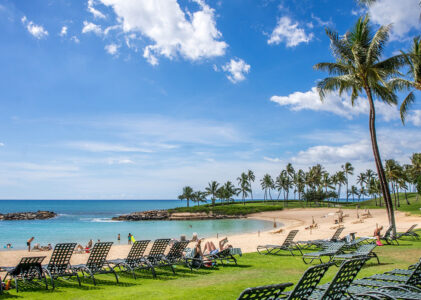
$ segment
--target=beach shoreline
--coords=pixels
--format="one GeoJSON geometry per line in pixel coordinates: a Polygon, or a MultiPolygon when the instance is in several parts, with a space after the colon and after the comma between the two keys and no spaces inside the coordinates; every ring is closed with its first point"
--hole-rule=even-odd
{"type": "MultiPolygon", "coordinates": [[[[271,244],[281,244],[290,230],[296,229],[300,230],[295,239],[296,241],[318,239],[331,237],[338,225],[334,223],[338,216],[338,208],[293,208],[280,211],[271,211],[252,214],[247,216],[248,218],[275,222],[278,224],[282,223],[282,227],[278,227],[271,230],[228,235],[229,243],[236,247],[241,248],[243,253],[255,252],[258,245],[271,244]],[[318,225],[316,229],[306,230],[314,221],[318,225]],[[281,232],[273,233],[280,230],[281,228],[281,232]]],[[[371,217],[363,219],[357,219],[357,212],[361,218],[365,212],[364,210],[348,209],[341,209],[345,217],[342,224],[345,228],[341,236],[342,237],[355,231],[357,236],[372,236],[376,225],[382,225],[386,228],[388,224],[387,214],[385,209],[376,209],[370,210],[371,217]]],[[[52,251],[42,252],[29,252],[26,250],[6,250],[0,249],[0,266],[15,266],[22,256],[47,256],[44,262],[47,263],[52,251]]],[[[395,214],[397,225],[397,230],[401,232],[404,231],[412,225],[421,223],[421,216],[410,215],[403,212],[396,212],[395,214]]],[[[131,245],[123,245],[113,245],[109,254],[108,259],[125,258],[130,250],[131,245]]],[[[73,254],[71,261],[72,264],[76,264],[85,263],[89,254],[73,254]]],[[[217,240],[225,237],[223,236],[206,238],[205,241],[212,241],[217,245],[217,240]]],[[[192,242],[189,247],[194,245],[192,242]]]]}

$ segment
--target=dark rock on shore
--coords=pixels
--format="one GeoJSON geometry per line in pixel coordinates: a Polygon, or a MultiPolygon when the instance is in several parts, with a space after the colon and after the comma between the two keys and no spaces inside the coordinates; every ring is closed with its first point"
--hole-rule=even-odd
{"type": "Polygon", "coordinates": [[[41,220],[50,219],[55,217],[58,215],[54,212],[48,211],[38,211],[36,212],[22,212],[14,213],[0,214],[0,220],[41,220]]]}
{"type": "Polygon", "coordinates": [[[242,218],[242,216],[238,216],[218,215],[214,214],[211,212],[208,214],[204,212],[196,213],[191,213],[187,212],[181,213],[170,213],[166,210],[150,210],[152,211],[135,212],[130,214],[113,217],[112,220],[119,221],[134,221],[157,220],[198,220],[221,219],[225,219],[242,218]]]}

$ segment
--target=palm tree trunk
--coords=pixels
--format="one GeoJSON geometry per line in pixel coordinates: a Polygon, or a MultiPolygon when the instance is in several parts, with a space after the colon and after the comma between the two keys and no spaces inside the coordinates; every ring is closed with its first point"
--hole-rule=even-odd
{"type": "Polygon", "coordinates": [[[396,236],[396,227],[393,204],[390,193],[381,159],[377,141],[375,125],[375,109],[370,88],[366,85],[365,89],[369,102],[370,107],[369,122],[370,135],[371,139],[373,153],[375,160],[377,171],[381,185],[381,189],[386,206],[387,211],[388,215],[389,223],[392,227],[393,235],[396,236]]]}
{"type": "Polygon", "coordinates": [[[404,190],[405,196],[405,198],[407,205],[410,205],[410,203],[407,196],[407,192],[408,191],[404,190]]]}
{"type": "Polygon", "coordinates": [[[348,203],[349,194],[348,191],[349,186],[348,185],[348,176],[346,172],[346,202],[348,203]]]}

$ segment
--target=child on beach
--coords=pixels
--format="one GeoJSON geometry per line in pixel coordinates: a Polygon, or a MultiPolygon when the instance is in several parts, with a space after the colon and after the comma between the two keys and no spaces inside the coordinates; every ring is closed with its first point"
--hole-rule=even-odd
{"type": "Polygon", "coordinates": [[[128,244],[131,245],[132,240],[132,236],[130,232],[128,235],[128,244]]]}

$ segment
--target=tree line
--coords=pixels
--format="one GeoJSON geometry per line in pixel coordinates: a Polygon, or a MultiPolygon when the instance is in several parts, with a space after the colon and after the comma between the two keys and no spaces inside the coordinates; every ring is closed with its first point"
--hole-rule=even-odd
{"type": "MultiPolygon", "coordinates": [[[[285,169],[281,170],[278,176],[273,177],[269,174],[264,174],[260,181],[260,186],[263,193],[263,201],[274,200],[282,200],[287,208],[289,199],[307,202],[314,201],[321,201],[326,199],[339,202],[341,196],[344,192],[346,202],[364,199],[366,196],[374,200],[376,206],[383,206],[379,176],[373,170],[369,169],[358,174],[354,174],[355,168],[347,161],[339,170],[331,174],[320,164],[310,167],[307,172],[301,169],[296,170],[291,163],[286,164],[285,169]],[[356,175],[355,185],[350,185],[350,178],[356,175]],[[289,197],[293,194],[292,199],[289,197]]],[[[252,184],[256,179],[253,170],[248,170],[237,177],[237,186],[230,181],[221,184],[216,181],[210,181],[204,191],[195,191],[189,185],[183,188],[182,194],[177,197],[181,200],[186,200],[188,207],[192,201],[199,205],[209,197],[213,206],[218,199],[221,203],[229,203],[234,201],[234,197],[240,197],[244,205],[247,200],[253,200],[253,193],[252,184]]],[[[384,167],[390,190],[393,192],[395,208],[400,206],[400,193],[404,192],[406,204],[410,204],[406,192],[417,192],[417,201],[421,190],[421,153],[415,153],[410,158],[411,164],[400,164],[394,159],[386,160],[384,167]]]]}

